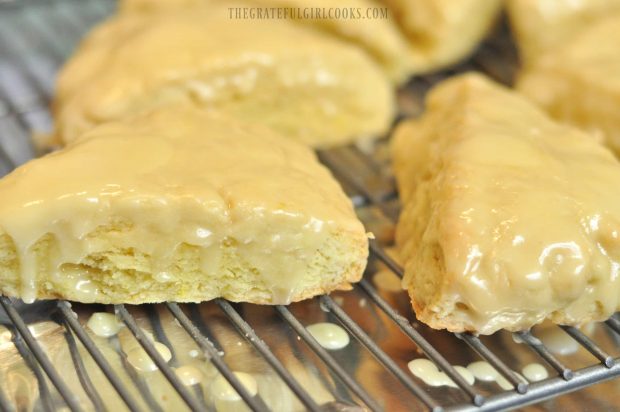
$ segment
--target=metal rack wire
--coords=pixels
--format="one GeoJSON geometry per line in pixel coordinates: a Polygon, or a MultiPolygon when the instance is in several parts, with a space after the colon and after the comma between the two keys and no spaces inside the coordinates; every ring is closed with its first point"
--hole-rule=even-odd
{"type": "MultiPolygon", "coordinates": [[[[455,382],[460,401],[445,403],[410,374],[355,318],[355,313],[329,295],[313,300],[348,332],[393,381],[414,396],[419,404],[402,407],[442,410],[497,410],[519,407],[620,376],[620,358],[615,358],[578,329],[563,326],[563,330],[598,361],[582,368],[570,368],[560,360],[531,332],[516,332],[515,337],[538,358],[558,373],[542,382],[524,382],[505,361],[505,353],[497,352],[480,338],[468,333],[455,336],[482,359],[490,363],[512,386],[514,390],[491,393],[467,382],[451,363],[449,356],[428,338],[425,327],[410,322],[411,314],[402,312],[366,277],[354,290],[392,326],[401,332],[412,349],[417,349],[455,382]]],[[[46,2],[25,0],[13,3],[0,4],[0,98],[0,174],[4,174],[34,155],[29,136],[32,130],[40,130],[50,126],[47,109],[54,71],[86,29],[111,11],[112,3],[103,0],[46,2]],[[27,52],[37,46],[54,64],[40,64],[27,52]]],[[[0,303],[12,332],[12,341],[27,366],[36,377],[41,410],[53,410],[59,403],[56,393],[70,410],[106,410],[103,396],[93,382],[77,346],[81,344],[129,411],[163,410],[137,374],[129,373],[140,397],[130,390],[77,317],[70,303],[61,300],[53,304],[50,317],[62,326],[79,382],[88,400],[79,399],[28,326],[27,313],[17,301],[0,296],[0,303]]],[[[262,339],[266,337],[244,317],[243,307],[217,299],[213,305],[255,352],[286,385],[305,409],[312,411],[343,410],[356,404],[371,411],[385,410],[384,402],[373,395],[337,354],[327,350],[307,331],[304,322],[292,307],[276,306],[270,309],[313,356],[312,367],[326,370],[342,390],[335,389],[334,404],[319,404],[301,380],[288,368],[279,348],[262,339]]],[[[371,209],[392,222],[395,216],[395,195],[391,177],[385,174],[376,158],[354,146],[320,153],[320,158],[344,185],[360,210],[371,209]]],[[[197,306],[168,303],[163,305],[210,362],[253,411],[266,411],[270,408],[260,394],[253,396],[235,374],[221,349],[225,349],[200,316],[194,316],[197,306]]],[[[185,386],[169,363],[164,360],[138,323],[131,307],[115,305],[115,312],[188,408],[193,411],[213,410],[214,406],[206,401],[199,388],[185,386]]],[[[511,75],[505,62],[498,66],[493,60],[507,45],[489,42],[474,59],[455,71],[473,68],[481,69],[504,81],[511,75]]],[[[402,278],[402,268],[392,259],[379,241],[371,241],[371,257],[402,278]]],[[[445,74],[417,80],[408,86],[408,94],[420,97],[429,86],[445,74]]],[[[153,304],[144,309],[153,316],[152,326],[160,341],[168,340],[153,304]]],[[[13,402],[0,381],[0,411],[15,411],[20,407],[13,402]]],[[[620,335],[620,321],[612,317],[605,324],[611,334],[620,335]]],[[[441,333],[442,338],[449,339],[449,333],[441,333]]]]}

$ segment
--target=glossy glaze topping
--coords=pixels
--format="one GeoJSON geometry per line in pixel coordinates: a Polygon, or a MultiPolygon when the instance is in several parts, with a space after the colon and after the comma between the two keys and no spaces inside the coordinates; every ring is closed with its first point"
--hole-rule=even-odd
{"type": "Polygon", "coordinates": [[[105,291],[94,281],[101,275],[79,265],[105,247],[96,233],[102,225],[113,225],[112,240],[129,252],[128,259],[139,252],[151,257],[150,273],[157,284],[174,284],[183,273],[175,269],[172,256],[179,247],[190,245],[200,248],[199,269],[208,274],[218,270],[225,248],[232,248],[260,274],[259,283],[268,289],[273,303],[286,303],[305,286],[299,281],[308,273],[309,262],[330,236],[341,236],[343,240],[356,242],[360,271],[365,261],[366,234],[348,199],[326,169],[320,166],[311,150],[263,129],[244,126],[226,118],[189,108],[179,108],[154,113],[128,122],[109,124],[93,130],[68,148],[24,165],[0,181],[0,229],[10,236],[18,253],[21,297],[31,302],[42,285],[38,270],[47,271],[46,276],[74,291],[74,297],[86,302],[99,300],[105,291]],[[36,246],[45,235],[51,235],[56,243],[43,266],[36,246]]]}
{"type": "Polygon", "coordinates": [[[478,75],[470,74],[447,80],[432,91],[427,102],[427,113],[421,120],[409,122],[397,131],[394,147],[395,167],[404,207],[397,232],[397,240],[406,263],[404,285],[409,289],[419,319],[435,327],[491,333],[502,328],[513,330],[525,329],[548,318],[557,323],[576,324],[605,319],[620,307],[620,192],[615,188],[620,180],[620,165],[611,153],[588,136],[574,129],[554,123],[528,101],[478,75]]]}

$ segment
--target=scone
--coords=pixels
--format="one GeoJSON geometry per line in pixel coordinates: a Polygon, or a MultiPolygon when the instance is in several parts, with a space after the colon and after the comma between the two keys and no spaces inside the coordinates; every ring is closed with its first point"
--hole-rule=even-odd
{"type": "Polygon", "coordinates": [[[459,62],[473,52],[479,43],[492,27],[499,13],[502,4],[501,0],[380,0],[390,8],[401,28],[409,40],[415,73],[422,73],[444,68],[459,62]]]}
{"type": "Polygon", "coordinates": [[[237,7],[228,0],[123,0],[120,4],[122,12],[165,12],[171,8],[205,4],[229,4],[231,8],[231,19],[250,19],[252,14],[258,20],[258,13],[270,13],[271,19],[284,19],[308,26],[347,41],[362,48],[379,63],[393,82],[399,84],[408,79],[413,69],[409,46],[405,37],[400,31],[392,15],[383,16],[384,6],[375,0],[246,0],[242,7],[237,7]]]}
{"type": "Polygon", "coordinates": [[[590,132],[608,145],[616,154],[620,153],[620,12],[595,23],[575,36],[571,41],[561,47],[547,53],[520,73],[517,83],[517,89],[542,107],[555,119],[577,126],[590,132]]]}
{"type": "Polygon", "coordinates": [[[392,85],[377,63],[359,48],[325,34],[284,20],[236,20],[229,17],[229,8],[238,3],[224,5],[171,8],[164,13],[122,13],[101,24],[84,40],[77,52],[60,73],[53,107],[56,121],[56,134],[62,143],[68,143],[96,124],[150,111],[158,107],[187,103],[202,109],[216,108],[242,120],[263,123],[287,136],[316,147],[326,147],[344,143],[357,138],[384,134],[391,123],[395,109],[392,85]]]}
{"type": "Polygon", "coordinates": [[[311,149],[260,126],[250,126],[191,107],[156,111],[133,119],[99,125],[61,151],[29,162],[0,181],[0,292],[27,300],[56,298],[99,303],[196,302],[222,297],[230,300],[267,304],[283,304],[346,287],[360,279],[367,259],[367,236],[349,201],[327,169],[320,165],[311,149]]]}
{"type": "Polygon", "coordinates": [[[418,319],[435,328],[444,328],[456,332],[471,331],[487,335],[503,328],[512,331],[526,329],[546,319],[562,324],[579,325],[589,321],[604,320],[620,308],[620,192],[617,188],[620,177],[620,164],[608,150],[580,131],[554,122],[525,98],[476,74],[465,74],[445,81],[432,90],[427,101],[427,112],[418,120],[408,121],[397,129],[393,144],[394,167],[402,200],[402,210],[396,236],[401,256],[405,263],[404,287],[408,289],[418,319]]]}
{"type": "Polygon", "coordinates": [[[620,12],[620,0],[508,0],[506,4],[511,27],[518,47],[522,64],[526,66],[534,62],[547,53],[552,53],[565,47],[571,43],[571,38],[596,21],[608,15],[620,12]]]}

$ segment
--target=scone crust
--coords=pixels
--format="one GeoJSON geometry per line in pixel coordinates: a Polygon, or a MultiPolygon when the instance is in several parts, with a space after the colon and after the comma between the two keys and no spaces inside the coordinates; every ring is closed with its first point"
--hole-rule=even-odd
{"type": "Polygon", "coordinates": [[[620,155],[620,121],[615,112],[620,105],[620,22],[620,1],[617,11],[601,17],[580,29],[562,46],[549,51],[519,72],[516,84],[517,90],[535,102],[555,119],[577,127],[588,132],[616,153],[620,155]]]}
{"type": "Polygon", "coordinates": [[[244,120],[263,123],[291,138],[315,147],[328,147],[347,143],[358,138],[380,136],[388,130],[395,111],[395,100],[392,84],[377,62],[361,49],[326,33],[285,20],[236,20],[229,17],[229,7],[247,7],[245,3],[205,2],[192,7],[171,8],[161,13],[121,13],[105,21],[85,37],[78,49],[59,74],[53,107],[56,141],[61,144],[68,144],[97,124],[133,116],[163,107],[189,103],[202,110],[217,109],[244,120]]]}
{"type": "Polygon", "coordinates": [[[498,0],[461,0],[457,2],[446,0],[382,0],[390,9],[409,41],[414,73],[418,74],[427,73],[454,65],[472,53],[494,25],[501,9],[502,1],[498,0]]]}

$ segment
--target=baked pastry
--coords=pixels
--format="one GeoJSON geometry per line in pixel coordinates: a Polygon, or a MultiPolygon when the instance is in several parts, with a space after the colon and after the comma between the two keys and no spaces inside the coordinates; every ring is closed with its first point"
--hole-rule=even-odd
{"type": "Polygon", "coordinates": [[[408,289],[418,319],[436,328],[489,334],[503,328],[513,331],[525,329],[546,319],[562,324],[579,325],[589,321],[606,319],[620,308],[620,277],[616,275],[620,266],[620,192],[615,189],[620,179],[620,165],[611,152],[580,131],[554,122],[525,98],[476,74],[465,74],[445,81],[432,90],[427,101],[427,112],[418,120],[408,121],[397,129],[393,144],[394,167],[402,200],[402,210],[396,236],[401,257],[405,263],[404,287],[408,289]]]}
{"type": "Polygon", "coordinates": [[[169,301],[196,302],[221,297],[231,300],[267,304],[283,304],[346,287],[360,279],[367,259],[367,236],[349,201],[327,169],[320,165],[311,149],[259,126],[250,126],[191,107],[177,107],[95,127],[63,150],[30,162],[0,180],[0,291],[5,295],[18,296],[25,300],[61,298],[83,302],[118,303],[139,303],[169,301]]]}
{"type": "MultiPolygon", "coordinates": [[[[392,16],[382,17],[382,5],[375,0],[246,0],[245,9],[231,7],[231,19],[240,19],[249,18],[251,12],[256,20],[261,7],[260,13],[274,13],[272,19],[284,19],[308,26],[350,42],[364,49],[378,62],[392,80],[397,84],[407,80],[413,69],[408,42],[397,26],[392,16]],[[375,16],[367,13],[378,13],[375,16]]],[[[230,0],[125,0],[120,3],[122,12],[152,12],[165,11],[172,7],[185,7],[193,5],[224,3],[230,5],[230,0]]]]}
{"type": "Polygon", "coordinates": [[[243,120],[259,121],[295,139],[313,146],[324,147],[345,143],[355,138],[384,134],[392,122],[394,111],[394,92],[391,84],[377,64],[363,50],[322,33],[284,20],[235,20],[230,18],[228,9],[236,4],[228,2],[222,5],[171,8],[164,13],[122,13],[103,23],[88,36],[60,74],[53,108],[57,122],[56,133],[62,143],[68,143],[96,124],[149,111],[158,107],[190,102],[201,109],[216,108],[243,120]]]}
{"type": "Polygon", "coordinates": [[[548,52],[534,63],[522,70],[517,81],[517,89],[542,107],[555,119],[577,126],[596,136],[612,149],[616,154],[620,154],[620,77],[620,12],[602,19],[583,30],[564,46],[548,52]]]}
{"type": "Polygon", "coordinates": [[[415,73],[421,73],[444,68],[459,62],[473,52],[479,43],[491,29],[499,13],[502,4],[502,0],[380,0],[390,8],[405,35],[409,39],[415,73]]]}
{"type": "Polygon", "coordinates": [[[620,0],[585,0],[581,1],[569,0],[508,0],[506,4],[512,31],[517,42],[522,64],[526,66],[532,63],[547,53],[553,53],[571,43],[571,38],[582,30],[598,20],[611,14],[620,12],[620,0]]]}
{"type": "MultiPolygon", "coordinates": [[[[343,1],[324,0],[246,0],[241,7],[250,8],[278,8],[287,10],[286,19],[315,28],[360,46],[378,61],[392,80],[397,83],[402,83],[412,75],[437,70],[456,63],[471,53],[493,25],[501,7],[501,0],[462,0],[456,3],[446,0],[350,0],[343,1]],[[317,18],[313,14],[317,10],[324,14],[337,8],[352,13],[360,13],[362,18],[330,18],[323,15],[317,18]],[[381,16],[384,5],[389,7],[388,19],[381,16]],[[377,15],[368,17],[365,13],[372,13],[376,11],[377,15]]],[[[212,7],[223,4],[227,5],[231,14],[244,13],[228,0],[124,0],[121,4],[121,12],[156,12],[200,5],[212,7]]]]}

